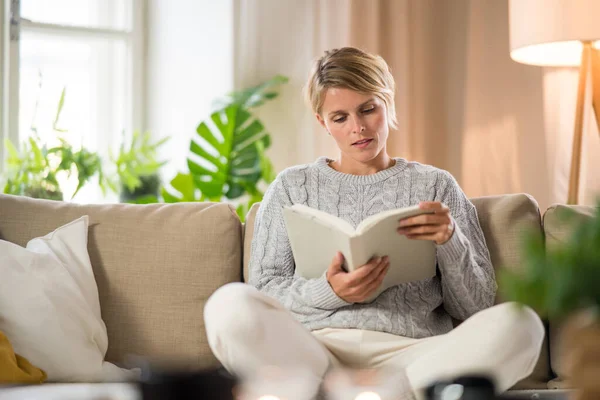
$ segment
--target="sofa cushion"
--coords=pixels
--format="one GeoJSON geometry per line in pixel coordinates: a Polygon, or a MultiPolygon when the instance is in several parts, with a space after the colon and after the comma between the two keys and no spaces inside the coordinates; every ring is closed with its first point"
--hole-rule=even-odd
{"type": "MultiPolygon", "coordinates": [[[[532,230],[542,235],[541,218],[538,204],[531,196],[524,194],[512,194],[508,195],[481,197],[471,199],[477,210],[479,221],[487,243],[493,265],[497,269],[501,267],[514,268],[520,265],[521,251],[520,245],[525,232],[532,230]]],[[[549,365],[548,342],[546,337],[541,355],[532,375],[518,384],[515,388],[526,389],[535,389],[546,388],[546,384],[549,379],[549,365]]],[[[244,239],[244,278],[247,283],[248,277],[248,266],[254,223],[259,204],[257,203],[252,207],[247,216],[244,239]]],[[[497,302],[501,302],[501,298],[497,297],[497,302]]]]}
{"type": "MultiPolygon", "coordinates": [[[[589,206],[552,205],[544,214],[543,219],[543,225],[545,236],[546,250],[552,250],[567,242],[574,231],[576,225],[580,223],[587,218],[591,218],[594,213],[594,208],[589,206]],[[566,220],[562,216],[567,210],[574,211],[573,218],[566,220]]],[[[562,357],[560,353],[560,336],[564,325],[561,321],[551,320],[549,323],[549,334],[551,346],[550,351],[550,359],[552,369],[562,383],[563,388],[570,386],[566,382],[568,377],[566,373],[565,368],[560,361],[562,357]]]]}
{"type": "MultiPolygon", "coordinates": [[[[523,236],[528,232],[532,232],[542,234],[540,209],[534,198],[525,194],[511,194],[507,195],[479,197],[471,199],[477,210],[479,220],[489,250],[492,263],[497,271],[501,268],[517,268],[521,265],[523,236]]],[[[550,373],[548,343],[548,335],[546,334],[539,359],[531,375],[517,384],[514,388],[521,389],[542,389],[547,387],[547,383],[550,378],[550,373]]],[[[496,303],[504,301],[501,296],[497,294],[496,303]]]]}
{"type": "Polygon", "coordinates": [[[244,242],[243,265],[243,276],[244,282],[248,282],[249,276],[249,265],[251,250],[251,245],[254,229],[254,224],[257,212],[261,203],[255,203],[251,208],[248,213],[245,220],[244,231],[244,242]]]}
{"type": "Polygon", "coordinates": [[[106,360],[120,364],[128,354],[143,356],[154,363],[184,369],[196,369],[218,365],[207,343],[203,318],[203,307],[209,296],[222,285],[241,280],[242,244],[241,222],[231,207],[222,203],[191,203],[136,205],[117,204],[109,205],[81,205],[4,195],[0,195],[0,238],[23,246],[32,238],[43,235],[57,227],[83,215],[88,215],[90,223],[88,249],[99,292],[102,315],[107,327],[109,343],[106,360]]]}

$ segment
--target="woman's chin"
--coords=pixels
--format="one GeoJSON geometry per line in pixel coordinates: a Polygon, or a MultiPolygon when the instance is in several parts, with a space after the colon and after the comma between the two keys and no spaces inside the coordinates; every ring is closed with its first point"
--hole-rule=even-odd
{"type": "Polygon", "coordinates": [[[372,161],[377,158],[380,154],[380,150],[373,148],[375,149],[363,149],[356,151],[356,149],[353,153],[353,158],[358,161],[363,162],[368,162],[372,161]]]}

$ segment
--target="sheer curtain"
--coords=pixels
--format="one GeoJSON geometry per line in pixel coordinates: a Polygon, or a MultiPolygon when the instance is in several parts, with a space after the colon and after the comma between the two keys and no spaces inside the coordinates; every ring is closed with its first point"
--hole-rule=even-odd
{"type": "MultiPolygon", "coordinates": [[[[273,146],[269,153],[278,171],[295,164],[310,162],[320,155],[335,157],[337,153],[333,140],[316,124],[314,117],[304,103],[301,94],[311,61],[327,49],[351,45],[382,55],[391,67],[397,83],[396,102],[400,125],[398,131],[392,132],[388,144],[390,154],[437,166],[451,171],[469,196],[525,192],[534,196],[543,210],[552,203],[565,202],[567,193],[577,80],[577,69],[555,70],[522,65],[511,60],[509,55],[508,2],[493,0],[459,0],[447,1],[425,0],[288,0],[235,0],[235,70],[234,85],[239,88],[255,84],[278,73],[290,76],[290,83],[283,88],[281,99],[263,107],[259,112],[273,137],[273,146]]],[[[592,113],[588,112],[585,136],[580,203],[592,204],[600,188],[600,151],[600,140],[592,113]]]]}

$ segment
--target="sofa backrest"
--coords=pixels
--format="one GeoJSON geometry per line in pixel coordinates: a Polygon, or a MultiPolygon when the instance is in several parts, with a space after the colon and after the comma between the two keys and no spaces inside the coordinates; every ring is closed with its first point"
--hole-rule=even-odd
{"type": "MultiPolygon", "coordinates": [[[[543,225],[545,237],[546,250],[551,251],[566,243],[574,232],[576,225],[587,219],[591,218],[594,213],[594,207],[586,206],[562,205],[553,205],[544,213],[543,220],[543,225]],[[564,214],[567,210],[571,211],[572,218],[564,219],[564,214]]],[[[563,321],[549,320],[549,335],[551,347],[550,352],[551,358],[550,360],[552,369],[559,379],[564,382],[568,382],[569,377],[567,373],[567,367],[560,362],[563,357],[561,353],[560,340],[562,330],[564,325],[563,321]]]]}
{"type": "Polygon", "coordinates": [[[89,215],[88,249],[99,291],[102,315],[107,327],[109,342],[107,361],[119,363],[129,354],[142,356],[157,364],[180,369],[195,369],[219,365],[208,347],[204,325],[203,310],[206,300],[218,288],[227,283],[241,280],[242,252],[242,226],[232,207],[223,203],[196,203],[136,205],[81,205],[11,196],[0,195],[0,238],[24,246],[32,238],[42,236],[83,215],[89,215]]]}
{"type": "MultiPolygon", "coordinates": [[[[524,233],[530,231],[542,234],[540,209],[534,198],[525,194],[510,194],[506,195],[480,197],[471,199],[477,211],[479,221],[486,240],[492,262],[496,270],[500,268],[518,268],[520,264],[521,244],[524,233]]],[[[536,388],[545,387],[550,371],[547,339],[535,369],[530,377],[519,383],[518,388],[536,388]]],[[[249,276],[248,265],[249,261],[252,237],[256,215],[260,205],[256,203],[247,214],[244,239],[244,269],[243,276],[247,283],[249,276]]],[[[497,303],[502,301],[501,297],[497,296],[497,303]]]]}

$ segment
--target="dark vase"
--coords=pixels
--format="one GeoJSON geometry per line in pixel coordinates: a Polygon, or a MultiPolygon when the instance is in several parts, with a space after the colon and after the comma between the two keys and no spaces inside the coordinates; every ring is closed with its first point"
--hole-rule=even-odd
{"type": "Polygon", "coordinates": [[[139,200],[144,198],[153,197],[158,198],[160,186],[160,179],[157,173],[152,175],[142,176],[140,178],[142,184],[131,192],[125,185],[121,185],[119,200],[123,203],[135,203],[139,200]]]}

